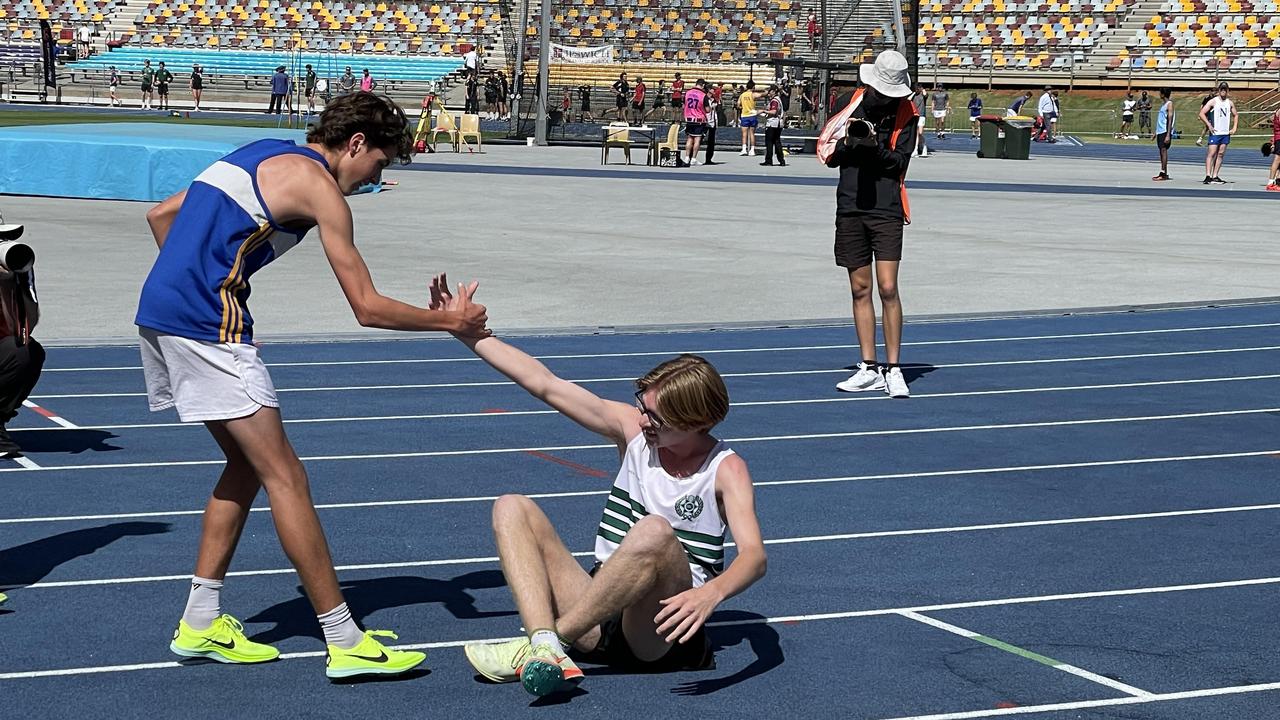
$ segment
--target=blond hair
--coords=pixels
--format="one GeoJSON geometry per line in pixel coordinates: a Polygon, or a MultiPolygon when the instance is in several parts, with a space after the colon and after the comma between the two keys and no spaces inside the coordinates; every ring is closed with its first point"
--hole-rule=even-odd
{"type": "Polygon", "coordinates": [[[654,368],[636,381],[637,388],[642,393],[650,389],[655,389],[655,409],[663,422],[679,430],[706,432],[725,419],[729,409],[729,396],[723,380],[714,367],[702,357],[690,354],[683,354],[654,368]]]}

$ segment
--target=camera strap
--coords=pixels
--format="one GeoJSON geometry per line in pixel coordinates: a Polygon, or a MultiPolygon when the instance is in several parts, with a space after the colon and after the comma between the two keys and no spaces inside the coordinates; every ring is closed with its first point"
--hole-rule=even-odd
{"type": "MultiPolygon", "coordinates": [[[[864,97],[865,88],[858,88],[852,95],[848,105],[828,120],[819,136],[817,144],[817,154],[819,161],[825,164],[834,153],[838,142],[846,135],[849,121],[864,97]]],[[[896,148],[900,136],[903,131],[916,123],[917,115],[914,104],[908,100],[899,100],[893,128],[890,138],[890,148],[896,148]]],[[[905,169],[899,179],[901,198],[904,216],[904,226],[911,223],[908,196],[905,184],[905,169]]]]}

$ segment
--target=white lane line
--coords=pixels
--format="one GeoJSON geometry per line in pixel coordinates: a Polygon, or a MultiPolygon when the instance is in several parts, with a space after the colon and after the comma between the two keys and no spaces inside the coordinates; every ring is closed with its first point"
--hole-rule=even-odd
{"type": "MultiPolygon", "coordinates": [[[[911,399],[920,400],[946,398],[1013,395],[1035,393],[1069,392],[1239,382],[1280,379],[1279,374],[1270,374],[1102,384],[946,392],[942,393],[915,393],[911,399]]],[[[549,409],[495,412],[466,412],[284,419],[285,424],[351,423],[389,421],[406,421],[446,419],[495,418],[530,416],[559,415],[559,411],[549,409]]],[[[837,397],[758,401],[731,402],[731,407],[780,406],[873,401],[893,401],[886,394],[876,393],[859,395],[842,395],[837,397]]],[[[112,430],[185,427],[204,428],[202,423],[169,422],[165,423],[147,423],[71,426],[79,429],[112,430]]],[[[56,431],[64,428],[41,427],[37,428],[21,428],[22,432],[56,431]]]]}
{"type": "MultiPolygon", "coordinates": [[[[1042,471],[1244,458],[1280,455],[1280,448],[1268,450],[1227,453],[1122,459],[1114,460],[914,472],[859,475],[753,482],[756,488],[783,486],[966,476],[972,475],[1018,473],[1042,471]]],[[[106,514],[6,518],[0,518],[0,525],[13,524],[176,517],[202,515],[203,509],[152,511],[106,514]]],[[[389,507],[490,502],[497,500],[497,495],[450,497],[315,504],[317,510],[385,508],[389,507]]],[[[609,491],[590,490],[525,494],[532,499],[551,499],[602,496],[608,495],[609,491]]],[[[270,512],[268,505],[250,508],[250,512],[270,512]]]]}
{"type": "MultiPolygon", "coordinates": [[[[1280,510],[1280,504],[1266,504],[1099,516],[1091,516],[930,528],[919,528],[764,539],[764,545],[786,545],[871,539],[980,532],[1041,527],[1090,524],[1280,510]]],[[[191,579],[189,574],[42,582],[25,586],[26,589],[42,589],[147,583],[191,579]]],[[[484,557],[455,558],[387,563],[374,563],[338,566],[337,571],[371,570],[479,564],[498,562],[497,556],[484,557]]],[[[291,568],[270,569],[228,572],[228,576],[256,576],[289,574],[295,571],[291,568]]],[[[590,557],[593,552],[575,552],[574,557],[590,557]]],[[[725,547],[735,547],[736,543],[728,542],[725,547]]]]}
{"type": "MultiPolygon", "coordinates": [[[[962,432],[1149,422],[1217,417],[1228,417],[1280,413],[1280,407],[1265,408],[1142,416],[1053,421],[878,430],[725,438],[725,442],[738,443],[769,442],[962,432]]],[[[498,448],[313,456],[300,457],[301,461],[334,461],[494,455],[535,452],[558,452],[615,448],[610,443],[538,447],[498,448]]],[[[212,460],[179,460],[155,462],[115,463],[48,466],[39,469],[45,471],[73,471],[109,469],[218,465],[225,464],[225,459],[212,460]]],[[[28,471],[23,468],[0,468],[0,473],[28,471]]]]}
{"type": "Polygon", "coordinates": [[[5,468],[5,470],[40,470],[44,468],[25,456],[20,455],[16,456],[9,456],[11,460],[18,464],[21,468],[5,468]]]}
{"type": "Polygon", "coordinates": [[[1267,683],[1263,684],[1212,688],[1207,689],[1155,694],[1148,697],[1128,697],[993,709],[898,717],[885,720],[972,720],[978,718],[1001,717],[1130,705],[1167,702],[1210,697],[1217,697],[1280,690],[1280,683],[1267,683]]]}
{"type": "MultiPolygon", "coordinates": [[[[931,369],[986,368],[1005,366],[1030,365],[1189,356],[1271,351],[1280,350],[1280,345],[1252,347],[1151,353],[1141,353],[1079,357],[951,363],[932,365],[931,369]]],[[[417,383],[384,385],[328,386],[277,388],[278,393],[301,392],[340,392],[386,390],[465,388],[515,385],[510,380],[493,380],[443,383],[417,383]]],[[[828,368],[822,369],[729,373],[720,374],[726,378],[769,377],[848,373],[848,368],[828,368]]],[[[37,399],[69,399],[94,398],[145,397],[145,392],[117,392],[113,393],[75,393],[32,396],[37,399]]],[[[621,382],[635,382],[633,376],[574,379],[569,381],[579,384],[621,382]]]]}
{"type": "MultiPolygon", "coordinates": [[[[1272,585],[1280,583],[1280,576],[1205,583],[1095,591],[981,600],[932,605],[796,615],[708,623],[708,627],[721,627],[804,622],[898,615],[907,612],[924,613],[948,610],[1127,596],[1272,585]]],[[[176,663],[151,663],[0,673],[0,680],[155,669],[181,666],[176,663]]],[[[433,647],[454,647],[474,642],[485,642],[489,640],[477,639],[435,644],[401,645],[391,646],[397,649],[417,649],[433,647]]],[[[320,657],[321,652],[281,654],[281,658],[320,657]]],[[[944,716],[919,716],[915,718],[903,718],[894,720],[938,720],[944,716]]],[[[1186,693],[1153,696],[1157,698],[1177,699],[1172,696],[1186,693]]],[[[1191,691],[1215,694],[1231,694],[1223,691],[1191,691]]],[[[1280,683],[1265,686],[1269,689],[1280,688],[1280,683]]],[[[1013,708],[1014,713],[1024,711],[1028,708],[1013,708]]],[[[1146,699],[1133,698],[1140,703],[1146,699]]],[[[1006,710],[995,710],[1000,714],[1006,710]]]]}
{"type": "MultiPolygon", "coordinates": [[[[80,429],[78,426],[63,418],[55,413],[32,402],[28,399],[23,401],[23,406],[27,407],[37,414],[42,416],[54,423],[63,429],[80,429]]],[[[54,429],[52,428],[36,428],[39,429],[54,429]]]]}
{"type": "MultiPolygon", "coordinates": [[[[903,347],[917,347],[928,346],[1094,338],[1280,327],[1280,323],[1252,323],[1198,327],[1044,335],[903,342],[903,347]]],[[[583,359],[671,356],[687,353],[704,355],[852,349],[857,346],[850,344],[833,344],[831,345],[773,346],[746,348],[629,352],[623,353],[557,354],[534,356],[540,360],[583,359]]],[[[468,362],[478,362],[480,358],[469,356],[452,358],[427,358],[321,361],[308,361],[267,363],[268,367],[315,367],[390,364],[430,364],[468,362]]],[[[131,371],[142,370],[141,366],[104,366],[96,367],[45,368],[43,372],[93,372],[126,370],[131,371]]]]}
{"type": "Polygon", "coordinates": [[[1135,697],[1152,697],[1152,693],[1086,670],[1070,664],[1056,660],[994,638],[911,611],[905,611],[899,614],[904,617],[989,646],[1045,665],[1135,697]]]}

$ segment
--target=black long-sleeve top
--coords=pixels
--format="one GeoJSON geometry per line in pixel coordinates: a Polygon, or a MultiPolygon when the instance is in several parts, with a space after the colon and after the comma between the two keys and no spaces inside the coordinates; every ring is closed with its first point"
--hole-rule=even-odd
{"type": "MultiPolygon", "coordinates": [[[[899,106],[895,104],[868,112],[865,104],[854,110],[852,118],[869,120],[876,126],[878,143],[873,146],[860,146],[846,136],[837,143],[836,149],[827,162],[828,167],[841,169],[837,190],[837,215],[864,214],[903,218],[904,212],[901,197],[901,180],[906,172],[917,141],[917,123],[912,121],[902,130],[895,145],[889,147],[899,106]]],[[[836,108],[844,108],[850,100],[847,94],[836,103],[836,108]]],[[[910,98],[903,98],[898,103],[911,103],[910,98]]]]}

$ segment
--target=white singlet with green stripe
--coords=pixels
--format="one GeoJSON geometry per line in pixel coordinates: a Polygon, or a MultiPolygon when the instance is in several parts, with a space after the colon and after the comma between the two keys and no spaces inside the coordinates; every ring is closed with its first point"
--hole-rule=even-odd
{"type": "Polygon", "coordinates": [[[675,531],[688,559],[694,587],[698,587],[724,570],[724,544],[726,528],[717,503],[715,481],[718,465],[733,452],[721,441],[714,447],[701,468],[688,477],[674,477],[664,470],[656,452],[641,434],[629,442],[598,529],[595,548],[596,561],[603,563],[612,555],[633,525],[646,515],[657,515],[667,520],[675,531]]]}

